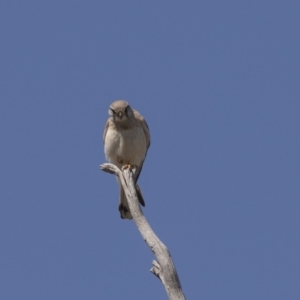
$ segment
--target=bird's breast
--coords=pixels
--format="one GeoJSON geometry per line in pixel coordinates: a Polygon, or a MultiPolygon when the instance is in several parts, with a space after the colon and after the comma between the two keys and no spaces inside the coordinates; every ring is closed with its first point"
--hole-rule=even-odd
{"type": "Polygon", "coordinates": [[[105,154],[108,160],[119,167],[121,167],[121,165],[128,164],[139,166],[144,159],[147,151],[146,138],[144,133],[141,127],[138,127],[125,130],[119,129],[120,130],[112,129],[108,129],[105,140],[105,154]],[[122,164],[119,162],[122,161],[122,164]]]}

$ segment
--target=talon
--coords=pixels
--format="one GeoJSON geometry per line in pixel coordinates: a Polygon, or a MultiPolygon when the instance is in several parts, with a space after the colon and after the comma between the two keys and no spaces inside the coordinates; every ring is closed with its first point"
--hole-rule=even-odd
{"type": "Polygon", "coordinates": [[[135,171],[134,172],[137,170],[137,166],[135,165],[134,165],[127,164],[123,165],[121,169],[123,170],[121,171],[128,169],[131,171],[135,171]]]}
{"type": "Polygon", "coordinates": [[[122,166],[122,170],[125,170],[129,168],[130,170],[131,166],[132,165],[126,164],[122,166]]]}

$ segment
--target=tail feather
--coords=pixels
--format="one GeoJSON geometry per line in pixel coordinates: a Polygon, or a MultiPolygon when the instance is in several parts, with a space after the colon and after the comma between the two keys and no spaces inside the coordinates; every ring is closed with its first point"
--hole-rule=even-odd
{"type": "MultiPolygon", "coordinates": [[[[120,182],[119,181],[120,189],[120,200],[119,207],[120,215],[122,219],[132,219],[132,215],[131,215],[127,200],[124,190],[120,182]]],[[[137,196],[139,201],[142,206],[145,206],[145,202],[140,188],[138,184],[136,184],[136,188],[137,196]]]]}
{"type": "Polygon", "coordinates": [[[136,184],[136,191],[138,199],[140,203],[143,207],[145,206],[145,202],[143,197],[142,192],[138,184],[136,184]]]}

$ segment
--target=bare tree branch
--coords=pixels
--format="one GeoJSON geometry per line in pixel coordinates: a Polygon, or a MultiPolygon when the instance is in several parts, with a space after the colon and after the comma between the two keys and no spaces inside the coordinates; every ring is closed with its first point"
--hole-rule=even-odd
{"type": "Polygon", "coordinates": [[[183,300],[185,299],[178,276],[169,251],[167,247],[161,242],[152,229],[144,216],[139,204],[134,183],[134,173],[128,169],[122,171],[113,164],[104,164],[99,167],[104,171],[113,174],[119,177],[127,198],[130,211],[134,221],[143,238],[157,259],[152,262],[153,266],[150,271],[159,278],[164,286],[170,300],[183,300]]]}

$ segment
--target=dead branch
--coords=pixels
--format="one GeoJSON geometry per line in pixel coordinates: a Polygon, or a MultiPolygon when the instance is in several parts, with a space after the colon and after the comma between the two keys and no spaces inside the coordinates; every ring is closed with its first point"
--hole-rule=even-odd
{"type": "Polygon", "coordinates": [[[140,207],[136,193],[134,181],[133,179],[134,175],[128,168],[122,171],[114,165],[106,163],[99,167],[104,171],[113,174],[119,177],[125,192],[132,217],[141,235],[155,256],[157,260],[153,260],[151,269],[150,270],[153,274],[159,278],[164,286],[170,300],[183,300],[185,299],[177,273],[168,248],[163,244],[154,232],[147,221],[140,207]]]}

